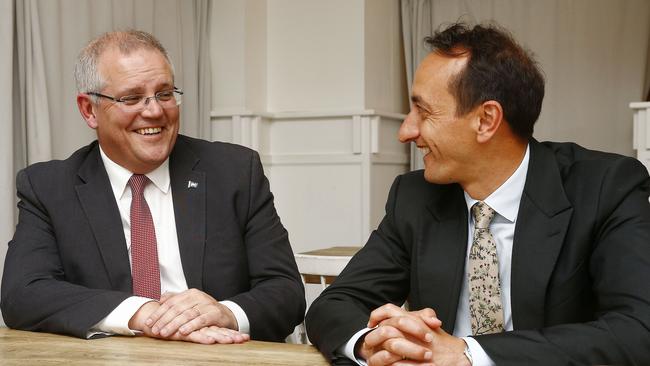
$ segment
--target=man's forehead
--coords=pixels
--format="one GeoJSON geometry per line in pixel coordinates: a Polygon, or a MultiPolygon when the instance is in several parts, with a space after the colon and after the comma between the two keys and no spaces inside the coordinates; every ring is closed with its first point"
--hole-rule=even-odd
{"type": "Polygon", "coordinates": [[[420,64],[416,72],[416,78],[418,77],[425,79],[437,78],[446,80],[456,75],[466,67],[470,55],[466,54],[455,56],[446,55],[435,51],[427,55],[420,64]]]}
{"type": "Polygon", "coordinates": [[[469,58],[467,55],[453,56],[444,55],[438,52],[431,52],[421,62],[417,69],[412,87],[412,101],[415,102],[415,98],[421,98],[422,95],[426,95],[444,90],[448,90],[449,82],[454,77],[463,70],[466,65],[469,58]]]}
{"type": "Polygon", "coordinates": [[[136,72],[143,67],[147,69],[161,65],[166,68],[170,78],[173,78],[173,72],[170,65],[163,54],[154,49],[144,48],[135,49],[128,52],[124,52],[117,47],[113,47],[105,50],[100,56],[98,63],[98,70],[106,81],[116,77],[121,77],[124,73],[129,74],[133,71],[136,72]]]}
{"type": "Polygon", "coordinates": [[[155,58],[159,58],[164,60],[167,62],[164,55],[159,51],[155,49],[143,47],[129,50],[127,51],[121,50],[117,45],[113,45],[108,47],[100,54],[98,59],[99,63],[113,62],[117,60],[140,56],[141,55],[145,58],[149,60],[154,60],[155,58]]]}

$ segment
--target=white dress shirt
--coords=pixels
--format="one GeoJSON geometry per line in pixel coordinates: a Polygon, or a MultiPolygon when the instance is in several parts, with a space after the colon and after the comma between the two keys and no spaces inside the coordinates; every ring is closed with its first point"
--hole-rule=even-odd
{"type": "MultiPolygon", "coordinates": [[[[513,331],[510,294],[511,290],[511,263],[513,240],[518,212],[527,174],[530,150],[528,145],[525,154],[520,164],[513,174],[498,188],[483,201],[497,213],[489,225],[490,231],[497,244],[497,254],[499,262],[499,271],[501,290],[501,297],[504,316],[504,326],[506,331],[513,331]]],[[[469,306],[469,294],[467,280],[467,272],[462,284],[453,335],[462,338],[467,344],[473,357],[473,366],[492,366],[495,364],[476,340],[471,337],[472,333],[469,306]]],[[[365,328],[356,333],[339,351],[360,365],[365,365],[364,361],[356,357],[354,350],[357,341],[371,329],[365,328]]],[[[471,214],[471,207],[478,201],[472,198],[465,191],[464,196],[468,211],[468,236],[465,267],[469,258],[469,254],[473,239],[474,221],[471,214]]]]}
{"type": "MultiPolygon", "coordinates": [[[[188,289],[182,266],[178,242],[169,173],[169,158],[155,170],[145,175],[153,182],[145,187],[144,195],[153,219],[156,236],[160,273],[161,293],[169,292],[178,293],[188,289]]],[[[100,147],[100,153],[119,209],[130,262],[131,264],[131,240],[130,223],[131,189],[128,182],[133,173],[114,162],[106,155],[100,147]]],[[[128,326],[128,322],[141,306],[152,299],[136,296],[132,296],[125,300],[88,332],[88,337],[98,333],[109,334],[136,335],[128,326]]],[[[229,308],[233,313],[237,321],[240,333],[249,333],[250,328],[248,319],[242,308],[232,301],[221,301],[220,303],[229,308]]]]}

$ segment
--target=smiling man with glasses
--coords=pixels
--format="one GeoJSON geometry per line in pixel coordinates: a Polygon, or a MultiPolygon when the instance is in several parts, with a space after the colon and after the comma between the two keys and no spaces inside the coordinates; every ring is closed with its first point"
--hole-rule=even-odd
{"type": "Polygon", "coordinates": [[[302,319],[305,307],[304,292],[285,230],[275,210],[273,199],[257,153],[241,146],[199,140],[178,134],[182,91],[175,84],[173,67],[165,49],[152,35],[141,31],[109,32],[90,42],[82,51],[75,67],[78,109],[89,127],[97,131],[97,140],[64,160],[35,164],[17,173],[20,219],[6,257],[1,304],[5,322],[12,328],[67,334],[83,338],[115,334],[145,336],[202,343],[239,343],[252,339],[282,341],[302,319]]]}

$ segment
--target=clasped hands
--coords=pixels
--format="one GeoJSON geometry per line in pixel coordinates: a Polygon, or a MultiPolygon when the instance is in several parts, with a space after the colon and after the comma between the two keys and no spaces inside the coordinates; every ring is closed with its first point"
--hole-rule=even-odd
{"type": "Polygon", "coordinates": [[[442,322],[437,318],[434,310],[428,308],[417,311],[407,311],[392,304],[386,304],[374,310],[370,315],[368,326],[375,329],[366,334],[362,341],[357,342],[355,354],[361,356],[370,366],[391,365],[434,365],[438,366],[455,365],[470,365],[469,360],[464,356],[465,342],[461,339],[448,334],[441,328],[442,322]]]}
{"type": "Polygon", "coordinates": [[[238,332],[238,325],[234,314],[225,306],[206,293],[196,289],[190,289],[179,293],[166,293],[161,296],[160,302],[150,301],[141,306],[129,321],[129,328],[142,331],[146,336],[172,340],[181,340],[204,344],[225,343],[243,343],[250,339],[249,335],[238,332]]]}

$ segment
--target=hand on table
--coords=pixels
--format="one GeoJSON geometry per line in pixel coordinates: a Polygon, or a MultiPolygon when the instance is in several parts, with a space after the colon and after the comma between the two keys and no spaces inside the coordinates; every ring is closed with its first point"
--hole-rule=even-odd
{"type": "Polygon", "coordinates": [[[184,335],[188,335],[193,332],[208,326],[215,326],[235,330],[239,328],[234,314],[225,306],[206,293],[196,289],[190,289],[179,293],[166,293],[162,295],[159,308],[151,314],[144,324],[151,328],[153,334],[167,337],[174,333],[178,332],[184,335]]]}
{"type": "MultiPolygon", "coordinates": [[[[234,319],[234,315],[225,306],[220,304],[210,296],[198,290],[189,290],[179,294],[165,294],[161,299],[162,303],[153,301],[146,303],[134,314],[129,323],[129,328],[142,331],[146,336],[163,339],[178,340],[207,344],[220,343],[243,343],[251,338],[247,335],[219,324],[227,324],[228,315],[222,315],[222,308],[234,319]],[[193,302],[197,304],[187,309],[187,304],[193,302]],[[165,322],[162,326],[158,325],[155,320],[165,322]],[[178,330],[182,327],[184,331],[178,330]],[[171,299],[171,303],[166,303],[171,299]]],[[[235,328],[238,324],[233,320],[235,328]]]]}
{"type": "Polygon", "coordinates": [[[451,336],[441,328],[442,324],[433,310],[428,308],[417,311],[407,311],[392,304],[387,304],[371,312],[368,327],[378,327],[366,335],[357,351],[360,356],[366,360],[369,366],[386,365],[435,365],[439,366],[452,365],[470,365],[463,353],[466,344],[462,339],[451,336]]]}
{"type": "Polygon", "coordinates": [[[213,344],[217,343],[221,344],[242,343],[249,340],[249,335],[240,333],[241,332],[226,328],[222,328],[215,326],[208,326],[192,332],[186,335],[177,332],[165,337],[151,333],[150,330],[143,332],[148,336],[161,339],[185,341],[190,342],[204,344],[213,344]]]}

